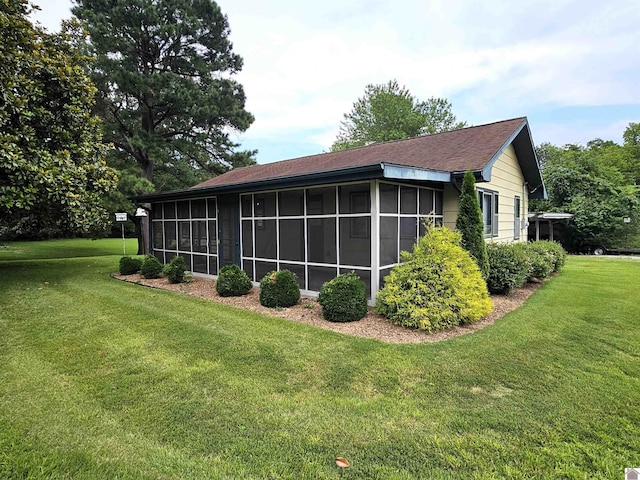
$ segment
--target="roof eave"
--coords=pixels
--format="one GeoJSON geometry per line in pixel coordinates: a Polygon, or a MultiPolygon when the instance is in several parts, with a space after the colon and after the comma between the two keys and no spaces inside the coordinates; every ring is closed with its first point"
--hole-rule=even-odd
{"type": "Polygon", "coordinates": [[[501,147],[487,163],[479,173],[479,181],[491,182],[491,177],[492,169],[495,163],[500,157],[508,146],[513,144],[525,181],[529,187],[529,199],[547,199],[547,194],[542,175],[536,155],[528,120],[524,118],[521,123],[508,138],[501,147]]]}
{"type": "Polygon", "coordinates": [[[292,188],[325,184],[374,179],[382,177],[383,171],[382,164],[375,164],[328,171],[284,177],[279,177],[262,180],[230,184],[209,186],[172,191],[138,195],[130,198],[139,203],[147,203],[157,201],[163,201],[194,198],[226,194],[233,194],[277,189],[292,188]]]}

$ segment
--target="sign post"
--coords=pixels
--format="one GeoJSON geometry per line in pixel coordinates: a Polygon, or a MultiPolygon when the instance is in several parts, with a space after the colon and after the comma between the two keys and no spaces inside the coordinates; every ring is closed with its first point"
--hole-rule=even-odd
{"type": "Polygon", "coordinates": [[[127,213],[125,212],[123,213],[115,213],[116,220],[117,222],[121,222],[122,238],[123,244],[123,255],[126,256],[126,244],[125,239],[124,224],[127,220],[127,213]]]}

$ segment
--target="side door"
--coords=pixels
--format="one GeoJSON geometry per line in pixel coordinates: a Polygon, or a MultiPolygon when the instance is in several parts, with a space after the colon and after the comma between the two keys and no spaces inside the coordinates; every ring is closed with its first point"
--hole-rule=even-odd
{"type": "Polygon", "coordinates": [[[227,195],[218,197],[218,244],[219,264],[220,268],[232,264],[240,265],[240,233],[239,210],[239,199],[238,195],[227,195]]]}

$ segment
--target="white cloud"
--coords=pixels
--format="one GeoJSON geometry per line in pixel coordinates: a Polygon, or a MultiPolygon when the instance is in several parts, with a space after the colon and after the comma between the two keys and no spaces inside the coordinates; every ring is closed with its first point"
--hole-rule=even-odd
{"type": "MultiPolygon", "coordinates": [[[[256,116],[256,123],[241,137],[255,140],[294,137],[297,142],[320,143],[328,148],[338,130],[341,119],[369,83],[383,83],[395,77],[420,99],[441,95],[450,99],[459,118],[478,123],[565,107],[591,107],[601,105],[638,105],[638,79],[640,75],[640,30],[636,26],[640,13],[640,3],[636,0],[610,0],[606,2],[591,0],[538,0],[528,3],[497,0],[408,0],[401,2],[386,0],[327,0],[321,2],[242,0],[219,0],[219,6],[228,16],[234,50],[245,59],[244,69],[237,77],[247,93],[247,108],[256,116]]],[[[69,0],[39,0],[45,10],[42,14],[51,21],[55,10],[68,17],[69,0]]],[[[559,132],[566,132],[568,140],[575,128],[564,122],[547,132],[559,143],[563,143],[559,132]]]]}

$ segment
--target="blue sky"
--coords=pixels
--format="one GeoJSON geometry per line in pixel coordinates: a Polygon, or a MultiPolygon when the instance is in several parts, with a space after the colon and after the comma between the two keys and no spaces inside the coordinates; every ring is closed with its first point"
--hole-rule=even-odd
{"type": "MultiPolygon", "coordinates": [[[[581,1],[535,0],[528,2],[457,0],[326,0],[322,2],[302,0],[221,0],[217,2],[229,20],[234,51],[244,58],[244,69],[235,77],[245,88],[248,109],[257,119],[248,131],[233,137],[246,149],[258,149],[259,164],[327,151],[337,134],[342,119],[370,83],[384,83],[395,78],[421,100],[433,96],[448,98],[458,118],[474,125],[527,115],[536,145],[547,141],[553,144],[584,143],[596,137],[621,143],[623,131],[630,122],[640,122],[640,2],[636,0],[581,1]]],[[[71,0],[34,0],[43,9],[35,17],[50,30],[57,29],[61,19],[70,17],[71,0]]]]}

